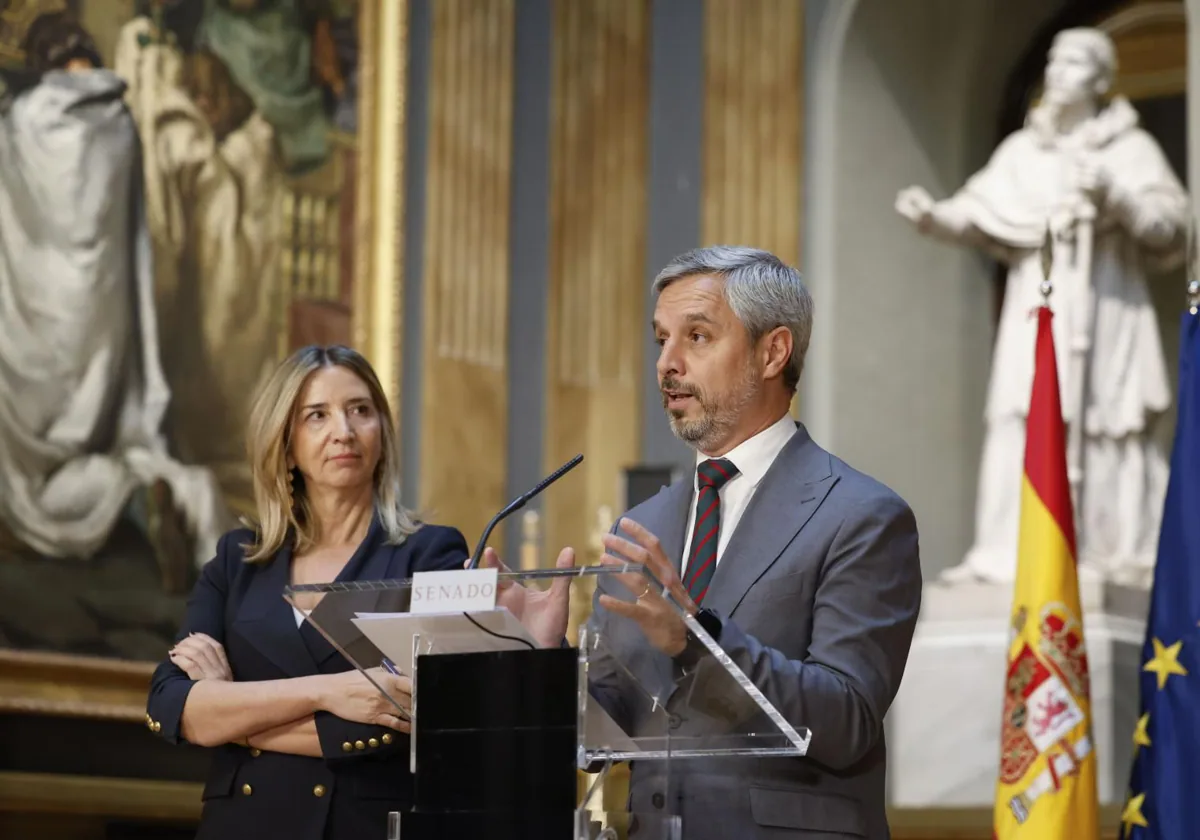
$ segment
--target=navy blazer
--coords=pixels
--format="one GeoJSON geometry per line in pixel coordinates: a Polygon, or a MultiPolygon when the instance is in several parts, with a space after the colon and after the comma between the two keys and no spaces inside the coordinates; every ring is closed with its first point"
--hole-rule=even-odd
{"type": "MultiPolygon", "coordinates": [[[[303,840],[350,837],[385,837],[387,812],[411,809],[413,780],[409,770],[409,736],[375,725],[359,724],[319,711],[315,717],[323,757],[319,758],[261,751],[234,744],[218,746],[203,793],[204,806],[197,840],[275,837],[303,840]]],[[[290,579],[291,548],[284,548],[268,563],[246,564],[242,546],[252,541],[252,532],[240,528],[221,537],[216,556],[205,566],[189,600],[186,617],[177,639],[199,631],[223,644],[235,681],[260,681],[344,672],[354,667],[323,639],[305,644],[291,606],[282,595],[290,579]]],[[[460,569],[469,555],[463,534],[450,527],[424,525],[400,545],[388,545],[378,518],[336,580],[404,579],[419,571],[460,569]]],[[[181,742],[180,723],[184,704],[195,681],[167,659],[158,666],[152,678],[147,710],[147,727],[172,744],[181,742]]]]}

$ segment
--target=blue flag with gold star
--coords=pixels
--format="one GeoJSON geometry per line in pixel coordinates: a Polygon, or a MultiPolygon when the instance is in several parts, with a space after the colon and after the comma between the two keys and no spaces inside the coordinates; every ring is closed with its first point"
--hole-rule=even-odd
{"type": "Polygon", "coordinates": [[[1200,666],[1200,400],[1200,315],[1185,312],[1181,329],[1178,417],[1171,459],[1171,470],[1164,508],[1140,678],[1140,714],[1133,736],[1134,757],[1129,795],[1122,813],[1122,837],[1128,840],[1195,840],[1200,837],[1200,666]]]}

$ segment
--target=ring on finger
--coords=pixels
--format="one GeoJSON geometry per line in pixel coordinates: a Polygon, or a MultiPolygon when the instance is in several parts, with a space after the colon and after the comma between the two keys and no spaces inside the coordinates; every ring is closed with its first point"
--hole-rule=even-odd
{"type": "Polygon", "coordinates": [[[651,589],[651,584],[647,583],[645,590],[637,596],[637,600],[639,601],[645,597],[650,593],[651,589]]]}

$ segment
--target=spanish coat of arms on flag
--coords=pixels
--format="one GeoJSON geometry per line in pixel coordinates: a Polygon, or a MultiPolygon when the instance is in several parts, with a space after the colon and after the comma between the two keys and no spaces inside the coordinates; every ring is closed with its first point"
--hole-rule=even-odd
{"type": "Polygon", "coordinates": [[[1078,584],[1074,520],[1066,460],[1066,442],[1049,308],[1039,308],[1035,369],[1028,420],[1022,489],[1017,573],[1014,588],[1012,622],[1003,709],[1001,758],[993,823],[995,840],[1085,840],[1098,837],[1098,795],[1091,725],[1090,688],[1078,584]]]}

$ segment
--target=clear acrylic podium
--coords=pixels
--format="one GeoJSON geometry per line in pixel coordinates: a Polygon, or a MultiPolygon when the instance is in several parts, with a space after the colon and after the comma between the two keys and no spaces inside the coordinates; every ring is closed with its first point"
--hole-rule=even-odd
{"type": "MultiPolygon", "coordinates": [[[[670,775],[688,759],[748,756],[805,756],[811,735],[807,729],[786,720],[691,616],[672,603],[699,642],[676,661],[652,649],[637,623],[606,611],[580,630],[578,647],[540,648],[507,608],[467,613],[417,613],[410,611],[414,596],[412,579],[288,586],[284,597],[391,701],[398,717],[410,721],[409,762],[415,777],[413,811],[392,815],[387,840],[469,836],[531,840],[619,840],[637,825],[636,836],[680,840],[683,825],[668,803],[650,813],[605,808],[598,793],[614,764],[660,762],[658,773],[670,775]],[[385,692],[381,677],[390,670],[412,679],[412,700],[385,692]],[[580,794],[581,769],[590,789],[580,794]]],[[[572,576],[572,587],[588,583],[619,599],[634,603],[628,575],[637,575],[637,592],[662,589],[641,566],[594,566],[573,569],[499,573],[497,586],[542,589],[558,576],[572,576]]]]}

